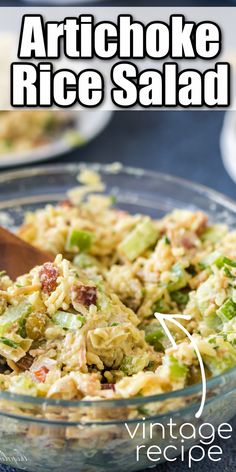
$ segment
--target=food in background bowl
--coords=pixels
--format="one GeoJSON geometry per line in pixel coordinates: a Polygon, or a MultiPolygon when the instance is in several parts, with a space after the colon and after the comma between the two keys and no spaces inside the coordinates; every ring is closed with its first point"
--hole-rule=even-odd
{"type": "Polygon", "coordinates": [[[69,113],[54,111],[46,111],[42,110],[26,111],[12,110],[10,111],[0,111],[0,156],[5,154],[30,150],[46,144],[50,142],[54,138],[73,123],[73,115],[69,113]]]}

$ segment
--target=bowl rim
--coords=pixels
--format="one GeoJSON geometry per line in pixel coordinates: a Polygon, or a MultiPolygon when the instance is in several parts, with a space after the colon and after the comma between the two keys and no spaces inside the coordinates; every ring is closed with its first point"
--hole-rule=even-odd
{"type": "MultiPolygon", "coordinates": [[[[22,178],[27,178],[40,175],[46,175],[53,172],[55,176],[63,172],[79,172],[81,169],[88,168],[110,174],[118,175],[121,171],[135,177],[143,177],[143,176],[162,179],[166,182],[171,182],[189,189],[207,197],[215,202],[220,204],[236,214],[236,202],[229,197],[204,185],[179,177],[169,174],[141,168],[137,167],[127,166],[117,162],[120,166],[113,170],[114,163],[103,164],[97,163],[77,162],[79,163],[51,164],[32,166],[27,166],[22,169],[11,171],[2,171],[0,177],[0,185],[6,183],[6,180],[16,180],[22,178]]],[[[191,386],[161,394],[138,397],[116,399],[94,400],[73,400],[51,399],[44,397],[36,397],[4,391],[0,392],[0,400],[8,400],[11,402],[19,402],[33,405],[50,406],[76,407],[95,406],[117,407],[126,405],[139,405],[173,399],[199,393],[202,388],[202,383],[198,383],[191,386]]],[[[236,366],[223,373],[213,377],[206,382],[207,388],[217,387],[222,387],[220,380],[226,385],[229,378],[236,374],[236,366]]],[[[44,419],[43,422],[50,423],[50,420],[44,419]]],[[[2,203],[12,200],[3,199],[2,203]]],[[[0,411],[0,415],[5,414],[0,411]]],[[[24,420],[24,415],[20,417],[24,420]]]]}
{"type": "MultiPolygon", "coordinates": [[[[146,176],[151,178],[155,177],[163,180],[166,182],[170,182],[185,186],[185,188],[195,191],[199,194],[203,195],[204,194],[217,203],[223,205],[228,209],[236,213],[236,201],[220,192],[207,186],[175,175],[157,171],[150,169],[146,169],[138,167],[127,166],[117,162],[102,164],[103,163],[81,161],[76,163],[72,162],[64,164],[45,164],[28,166],[24,166],[23,168],[15,170],[1,170],[0,175],[0,184],[6,183],[6,180],[15,180],[22,178],[32,177],[39,174],[46,175],[52,171],[55,175],[65,171],[72,172],[78,172],[85,168],[91,168],[96,171],[104,172],[106,174],[118,175],[121,171],[131,176],[138,177],[146,176]],[[118,166],[113,168],[114,164],[118,166]]],[[[4,202],[8,200],[1,200],[4,202]]]]}

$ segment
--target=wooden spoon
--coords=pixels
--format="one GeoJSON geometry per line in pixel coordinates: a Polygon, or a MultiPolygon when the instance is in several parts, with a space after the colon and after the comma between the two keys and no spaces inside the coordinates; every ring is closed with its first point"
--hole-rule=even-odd
{"type": "Polygon", "coordinates": [[[10,277],[14,280],[19,276],[24,274],[30,271],[33,267],[37,266],[49,261],[53,261],[54,259],[53,255],[49,253],[40,250],[21,239],[17,236],[9,231],[0,226],[0,270],[5,270],[10,277]]]}

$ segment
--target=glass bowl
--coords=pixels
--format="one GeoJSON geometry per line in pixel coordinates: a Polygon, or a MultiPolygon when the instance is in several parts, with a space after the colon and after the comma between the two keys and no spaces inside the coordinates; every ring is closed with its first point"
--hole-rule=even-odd
{"type": "MultiPolygon", "coordinates": [[[[160,453],[156,462],[151,461],[146,452],[150,445],[157,444],[162,452],[170,444],[174,445],[169,457],[175,458],[184,446],[185,450],[199,441],[199,426],[205,423],[210,423],[216,428],[222,423],[230,420],[236,413],[236,368],[207,381],[207,399],[203,413],[200,419],[195,418],[201,399],[202,385],[198,384],[181,390],[155,396],[116,400],[67,401],[28,397],[4,392],[0,393],[0,462],[33,472],[58,471],[77,472],[136,471],[157,465],[166,459],[164,454],[160,453]],[[184,423],[191,423],[197,432],[194,438],[184,440],[180,438],[179,429],[184,423]],[[153,429],[152,439],[148,433],[152,423],[158,423],[153,429]],[[172,418],[174,426],[171,434],[168,425],[172,418]],[[91,419],[86,421],[88,411],[91,419]],[[143,446],[137,455],[137,448],[143,446]],[[144,436],[144,424],[146,429],[146,435],[144,436]],[[172,434],[176,438],[173,444],[172,434]]],[[[119,207],[132,213],[139,212],[159,217],[175,208],[201,209],[207,213],[213,222],[227,223],[231,227],[236,227],[236,204],[222,195],[199,185],[176,178],[168,175],[115,165],[100,165],[73,164],[67,165],[36,167],[8,173],[0,173],[0,224],[13,229],[21,223],[25,211],[41,207],[46,203],[52,203],[65,198],[66,191],[79,184],[77,178],[80,168],[88,167],[99,171],[106,186],[106,193],[115,195],[119,207]]]]}

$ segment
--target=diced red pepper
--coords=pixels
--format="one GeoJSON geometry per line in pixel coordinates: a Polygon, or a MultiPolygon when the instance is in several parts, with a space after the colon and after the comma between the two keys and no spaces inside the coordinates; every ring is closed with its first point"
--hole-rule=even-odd
{"type": "Polygon", "coordinates": [[[34,375],[39,382],[44,383],[46,379],[46,376],[49,371],[49,369],[45,366],[44,366],[39,369],[39,370],[34,372],[34,375]]]}

